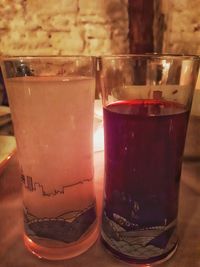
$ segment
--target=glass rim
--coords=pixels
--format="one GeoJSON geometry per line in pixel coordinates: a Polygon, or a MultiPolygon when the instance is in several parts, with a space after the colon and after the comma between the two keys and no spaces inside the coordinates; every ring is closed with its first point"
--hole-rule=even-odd
{"type": "Polygon", "coordinates": [[[120,54],[106,55],[100,56],[97,58],[102,59],[139,59],[161,59],[165,60],[166,59],[170,59],[183,60],[183,59],[187,60],[191,60],[196,61],[194,60],[200,61],[200,56],[196,55],[188,54],[179,54],[161,53],[144,53],[142,54],[120,54]]]}
{"type": "Polygon", "coordinates": [[[24,56],[1,56],[0,60],[1,62],[14,61],[21,61],[23,62],[25,60],[31,61],[43,59],[41,60],[53,60],[70,59],[94,59],[98,58],[96,56],[82,55],[40,55],[32,56],[26,55],[22,55],[24,56]]]}

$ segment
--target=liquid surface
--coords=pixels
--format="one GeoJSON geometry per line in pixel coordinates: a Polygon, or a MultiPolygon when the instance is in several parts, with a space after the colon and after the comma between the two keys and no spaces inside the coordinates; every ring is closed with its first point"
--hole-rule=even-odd
{"type": "Polygon", "coordinates": [[[108,105],[104,110],[105,146],[105,192],[102,236],[107,245],[116,252],[120,258],[124,256],[139,262],[149,262],[149,259],[153,259],[161,257],[165,254],[170,252],[175,247],[177,242],[176,231],[176,222],[178,206],[178,195],[181,170],[181,165],[188,119],[189,113],[181,105],[170,102],[151,100],[136,100],[134,101],[121,101],[108,105]],[[119,233],[123,233],[119,238],[119,233]]]}

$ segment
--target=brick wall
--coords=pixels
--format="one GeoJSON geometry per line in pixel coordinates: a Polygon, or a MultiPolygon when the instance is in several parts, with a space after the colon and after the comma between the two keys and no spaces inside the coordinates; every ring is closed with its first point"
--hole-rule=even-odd
{"type": "Polygon", "coordinates": [[[163,52],[183,53],[192,54],[200,54],[200,0],[162,0],[162,10],[165,15],[165,19],[166,27],[164,34],[163,47],[163,52]]]}
{"type": "MultiPolygon", "coordinates": [[[[188,54],[193,54],[200,55],[200,0],[155,0],[155,5],[156,13],[154,27],[154,42],[155,48],[157,52],[169,53],[188,54]]],[[[200,89],[200,71],[196,87],[198,89],[200,89]]]]}
{"type": "MultiPolygon", "coordinates": [[[[129,52],[128,31],[128,0],[41,0],[0,0],[0,54],[13,55],[46,55],[50,54],[54,55],[73,54],[92,54],[96,55],[112,53],[124,53],[129,52]]],[[[154,27],[155,31],[154,37],[156,50],[173,53],[200,53],[200,0],[155,0],[156,12],[154,27]]]]}
{"type": "Polygon", "coordinates": [[[7,55],[46,55],[83,54],[92,54],[96,55],[112,53],[123,53],[128,52],[128,21],[127,0],[57,0],[0,0],[0,54],[7,55]]]}

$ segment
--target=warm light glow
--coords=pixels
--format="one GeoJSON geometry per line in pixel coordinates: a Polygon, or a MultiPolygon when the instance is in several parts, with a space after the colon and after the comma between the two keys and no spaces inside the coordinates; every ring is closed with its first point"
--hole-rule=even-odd
{"type": "Polygon", "coordinates": [[[162,60],[162,64],[163,68],[162,73],[162,83],[164,83],[164,85],[167,81],[169,73],[170,66],[170,62],[165,61],[167,60],[162,60]]]}
{"type": "Polygon", "coordinates": [[[101,123],[95,131],[94,134],[93,142],[94,146],[94,152],[103,151],[104,149],[104,136],[103,127],[103,123],[101,123]]]}
{"type": "Polygon", "coordinates": [[[100,99],[96,99],[95,101],[94,108],[94,133],[93,140],[94,152],[103,151],[104,149],[104,139],[103,122],[103,115],[102,102],[100,99]]]}

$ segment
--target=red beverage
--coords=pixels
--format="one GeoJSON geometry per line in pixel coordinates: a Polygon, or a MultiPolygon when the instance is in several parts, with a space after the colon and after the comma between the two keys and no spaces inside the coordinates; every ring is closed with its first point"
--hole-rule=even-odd
{"type": "Polygon", "coordinates": [[[119,101],[109,105],[104,108],[105,146],[105,173],[106,177],[102,232],[103,244],[117,256],[126,261],[138,263],[148,263],[162,260],[175,251],[177,244],[176,223],[178,208],[178,196],[182,159],[189,112],[182,105],[172,102],[153,100],[133,100],[129,101],[119,101]]]}

